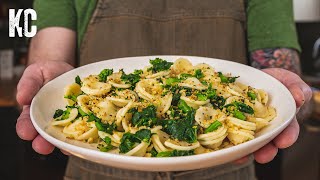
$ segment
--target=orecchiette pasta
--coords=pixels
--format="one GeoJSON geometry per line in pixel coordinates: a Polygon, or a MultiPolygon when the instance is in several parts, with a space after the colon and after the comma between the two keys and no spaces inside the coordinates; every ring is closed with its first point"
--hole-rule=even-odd
{"type": "Polygon", "coordinates": [[[122,69],[115,73],[112,69],[104,69],[97,75],[90,75],[83,78],[77,77],[76,82],[69,85],[64,89],[64,97],[66,104],[66,110],[57,109],[51,125],[61,127],[61,131],[68,138],[95,144],[100,151],[115,153],[131,156],[150,157],[161,157],[182,156],[206,153],[240,144],[255,138],[255,134],[269,124],[277,116],[276,109],[269,105],[270,98],[266,91],[245,85],[237,81],[238,77],[216,71],[214,67],[204,63],[193,66],[191,62],[183,58],[178,59],[173,63],[159,58],[150,61],[151,65],[127,75],[122,69]]]}

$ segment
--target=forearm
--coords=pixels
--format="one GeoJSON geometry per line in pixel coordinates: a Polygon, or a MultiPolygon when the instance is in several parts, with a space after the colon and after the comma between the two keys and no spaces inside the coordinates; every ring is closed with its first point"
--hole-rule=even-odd
{"type": "Polygon", "coordinates": [[[299,75],[301,75],[301,69],[299,56],[296,50],[287,48],[267,48],[269,49],[264,49],[256,50],[250,53],[250,58],[252,66],[259,69],[270,68],[282,68],[293,72],[299,75]]]}
{"type": "Polygon", "coordinates": [[[50,61],[61,61],[66,62],[74,67],[75,63],[76,41],[76,34],[74,31],[64,28],[53,27],[55,28],[50,28],[44,29],[38,32],[35,37],[32,38],[29,50],[28,64],[31,64],[39,62],[50,61]]]}

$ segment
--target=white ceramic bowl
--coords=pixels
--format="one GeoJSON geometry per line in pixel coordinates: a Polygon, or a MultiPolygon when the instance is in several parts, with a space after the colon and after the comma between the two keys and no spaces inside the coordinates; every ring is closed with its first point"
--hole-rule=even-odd
{"type": "Polygon", "coordinates": [[[115,59],[103,61],[83,66],[68,72],[56,78],[45,85],[34,98],[31,105],[31,116],[32,122],[39,134],[55,146],[81,158],[107,165],[116,167],[136,170],[155,171],[175,171],[190,170],[209,167],[227,163],[247,155],[257,150],[268,143],[289,125],[296,112],[295,102],[289,91],[278,81],[269,75],[261,71],[245,65],[228,61],[210,58],[186,56],[144,56],[142,57],[132,57],[115,59]],[[101,152],[91,145],[73,140],[68,139],[58,130],[48,124],[57,108],[64,108],[65,104],[63,100],[63,90],[65,86],[73,82],[75,77],[78,75],[82,78],[91,74],[97,74],[103,69],[108,68],[112,68],[116,71],[123,68],[127,72],[131,72],[135,69],[140,69],[149,64],[149,59],[153,59],[156,57],[160,57],[169,61],[174,61],[180,57],[184,57],[190,60],[194,65],[203,62],[211,65],[218,71],[225,73],[231,72],[233,76],[241,76],[236,80],[248,85],[266,90],[269,94],[271,98],[271,105],[277,109],[277,116],[271,123],[271,124],[256,134],[256,138],[252,140],[236,146],[205,154],[190,156],[179,157],[157,158],[134,157],[101,152]]]}

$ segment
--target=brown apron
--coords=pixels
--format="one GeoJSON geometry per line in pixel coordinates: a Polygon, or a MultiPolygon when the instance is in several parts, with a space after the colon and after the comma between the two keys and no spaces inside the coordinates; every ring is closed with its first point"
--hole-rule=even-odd
{"type": "MultiPolygon", "coordinates": [[[[113,58],[134,56],[155,55],[186,55],[201,56],[225,59],[242,63],[246,63],[245,14],[244,0],[134,0],[99,0],[83,40],[80,50],[80,65],[84,65],[90,63],[113,58]]],[[[152,179],[219,179],[230,180],[239,179],[243,180],[248,179],[255,179],[254,170],[252,159],[248,163],[240,165],[234,165],[228,164],[213,168],[182,172],[147,172],[126,170],[104,166],[74,157],[70,157],[66,173],[65,179],[143,179],[147,180],[152,179]]]]}

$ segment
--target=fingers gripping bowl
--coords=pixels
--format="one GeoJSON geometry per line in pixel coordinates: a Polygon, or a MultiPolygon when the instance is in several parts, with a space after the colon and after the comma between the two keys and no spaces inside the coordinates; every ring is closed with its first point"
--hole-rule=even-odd
{"type": "Polygon", "coordinates": [[[287,126],[295,115],[295,102],[289,91],[278,81],[272,77],[251,67],[232,62],[216,59],[187,56],[148,56],[114,59],[91,64],[73,70],[58,77],[44,86],[34,98],[31,105],[31,119],[38,132],[48,141],[58,147],[76,156],[103,164],[122,168],[151,171],[175,171],[197,169],[223,164],[250,154],[269,142],[287,126]],[[160,67],[153,63],[149,64],[149,59],[158,60],[153,62],[158,62],[162,59],[169,61],[160,67]],[[190,125],[183,124],[181,120],[189,121],[190,125]],[[134,77],[140,77],[137,81],[134,77]],[[180,130],[182,126],[186,129],[180,130]],[[157,156],[154,158],[146,157],[157,156]]]}

